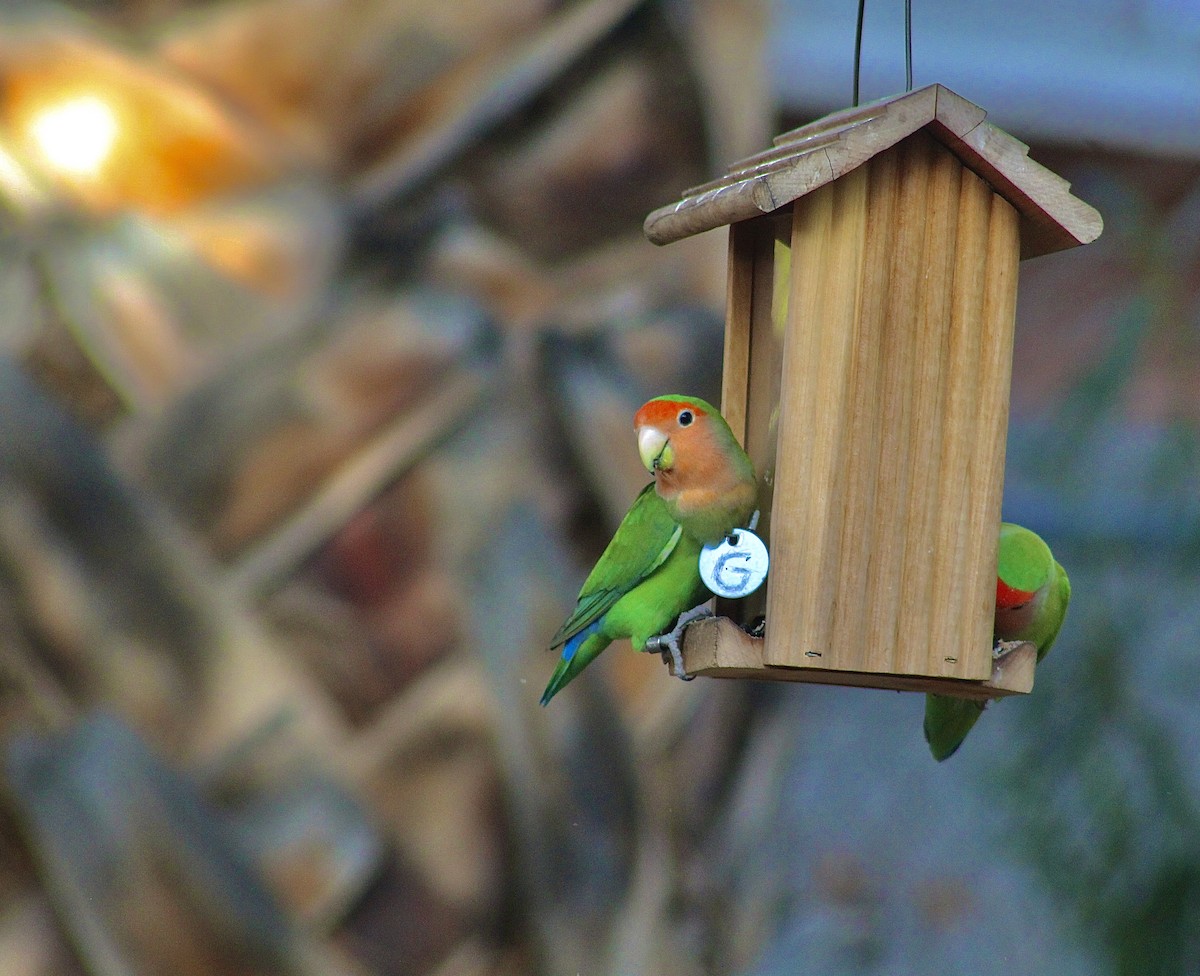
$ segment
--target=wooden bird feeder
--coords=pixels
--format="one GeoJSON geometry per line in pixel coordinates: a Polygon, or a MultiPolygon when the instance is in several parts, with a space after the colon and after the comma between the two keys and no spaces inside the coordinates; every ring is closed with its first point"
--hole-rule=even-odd
{"type": "Polygon", "coordinates": [[[1028,158],[1028,147],[986,121],[984,110],[937,84],[838,113],[778,137],[773,148],[736,164],[722,179],[688,191],[681,201],[649,214],[644,230],[659,245],[729,224],[729,264],[722,411],[756,465],[761,484],[759,533],[769,544],[772,564],[765,588],[743,601],[718,605],[719,617],[689,627],[682,651],[688,673],[818,682],[989,697],[1031,691],[1035,653],[1030,644],[994,660],[992,634],[1018,261],[1093,241],[1103,229],[1099,213],[1069,193],[1069,183],[1028,158]],[[743,627],[765,614],[765,636],[752,638],[743,627]]]}

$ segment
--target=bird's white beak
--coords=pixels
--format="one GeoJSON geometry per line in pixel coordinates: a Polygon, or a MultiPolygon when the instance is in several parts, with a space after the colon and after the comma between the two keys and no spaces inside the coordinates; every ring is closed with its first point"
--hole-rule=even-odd
{"type": "Polygon", "coordinates": [[[656,427],[647,425],[639,428],[637,432],[639,454],[643,464],[650,473],[654,473],[658,468],[670,468],[673,463],[673,455],[667,435],[656,427]]]}

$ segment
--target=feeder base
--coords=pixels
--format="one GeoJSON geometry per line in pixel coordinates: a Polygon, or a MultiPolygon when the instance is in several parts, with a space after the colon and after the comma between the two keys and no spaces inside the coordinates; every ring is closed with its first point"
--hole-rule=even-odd
{"type": "Polygon", "coordinates": [[[804,682],[943,694],[972,699],[990,699],[1028,693],[1032,690],[1037,657],[1035,644],[1022,642],[1001,645],[1007,650],[994,660],[991,679],[979,681],[933,676],[859,672],[817,668],[768,665],[763,662],[764,639],[750,636],[729,618],[716,617],[696,621],[685,630],[682,645],[683,664],[687,674],[715,677],[804,682]]]}

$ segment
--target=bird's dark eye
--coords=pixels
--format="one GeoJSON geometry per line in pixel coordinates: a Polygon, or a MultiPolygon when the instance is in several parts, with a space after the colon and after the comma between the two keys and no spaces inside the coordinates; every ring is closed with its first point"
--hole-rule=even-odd
{"type": "Polygon", "coordinates": [[[678,414],[678,422],[681,427],[689,426],[693,422],[694,416],[690,410],[685,409],[678,414]]]}

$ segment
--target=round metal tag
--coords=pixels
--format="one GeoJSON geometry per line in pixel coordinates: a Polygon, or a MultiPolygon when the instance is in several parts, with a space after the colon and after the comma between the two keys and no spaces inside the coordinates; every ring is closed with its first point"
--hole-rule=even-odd
{"type": "Polygon", "coordinates": [[[703,582],[716,595],[726,598],[738,598],[746,596],[758,589],[766,578],[769,565],[769,556],[766,546],[760,538],[749,530],[740,528],[733,531],[727,538],[716,544],[703,547],[699,557],[699,571],[703,582]]]}

